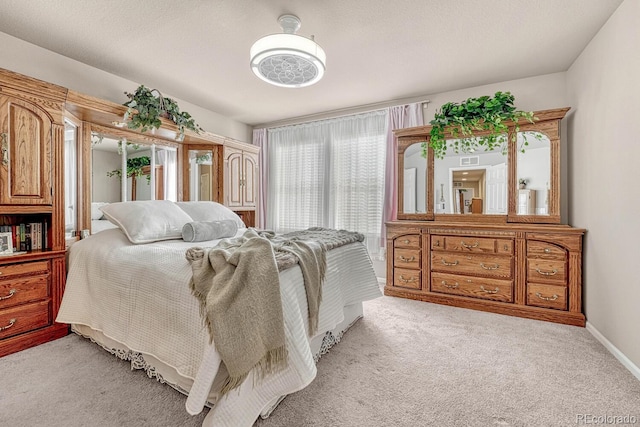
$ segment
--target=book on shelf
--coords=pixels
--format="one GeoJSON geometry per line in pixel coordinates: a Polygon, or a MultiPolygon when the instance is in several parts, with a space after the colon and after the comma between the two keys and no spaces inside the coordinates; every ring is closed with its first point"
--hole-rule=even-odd
{"type": "Polygon", "coordinates": [[[48,240],[47,236],[48,226],[47,222],[32,222],[30,223],[24,223],[8,225],[0,225],[0,232],[11,233],[13,250],[15,252],[23,252],[41,250],[48,248],[48,240]]]}

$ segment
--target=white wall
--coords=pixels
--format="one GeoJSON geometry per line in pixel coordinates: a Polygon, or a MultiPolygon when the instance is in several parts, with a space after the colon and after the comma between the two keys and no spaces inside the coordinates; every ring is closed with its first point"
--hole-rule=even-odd
{"type": "Polygon", "coordinates": [[[569,135],[569,200],[571,204],[570,222],[575,226],[587,228],[584,243],[584,302],[587,321],[639,368],[640,366],[640,272],[638,268],[640,249],[640,195],[630,183],[637,182],[637,175],[640,168],[640,146],[637,127],[640,110],[640,55],[637,48],[640,44],[640,2],[636,0],[625,0],[570,68],[567,73],[567,88],[573,111],[568,121],[569,135]]]}
{"type": "MultiPolygon", "coordinates": [[[[0,32],[0,67],[12,71],[65,87],[82,93],[121,104],[127,101],[124,91],[132,92],[141,84],[146,82],[134,82],[117,76],[68,58],[11,36],[0,32]]],[[[202,128],[212,133],[246,142],[252,142],[252,129],[245,124],[231,120],[219,114],[181,100],[171,94],[166,94],[177,101],[182,111],[188,111],[202,128]]]]}

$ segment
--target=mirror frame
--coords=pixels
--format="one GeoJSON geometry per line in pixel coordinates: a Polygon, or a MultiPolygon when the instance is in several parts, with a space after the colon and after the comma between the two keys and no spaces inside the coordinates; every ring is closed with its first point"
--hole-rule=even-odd
{"type": "MultiPolygon", "coordinates": [[[[404,213],[403,186],[403,174],[399,172],[404,169],[404,153],[407,147],[417,142],[429,142],[431,126],[424,126],[394,130],[398,145],[396,162],[398,215],[397,220],[428,220],[469,223],[528,223],[557,224],[561,223],[561,201],[560,197],[561,179],[561,152],[560,129],[561,121],[570,109],[570,107],[544,110],[534,112],[535,122],[531,123],[522,118],[518,123],[520,132],[539,132],[547,136],[550,142],[550,164],[549,215],[517,215],[517,206],[518,189],[517,180],[517,143],[512,142],[512,138],[515,131],[515,122],[506,122],[509,127],[507,158],[508,182],[507,194],[508,200],[507,215],[479,214],[468,214],[434,213],[434,202],[433,197],[435,193],[434,172],[434,157],[433,150],[429,147],[425,161],[427,165],[427,212],[418,214],[412,213],[404,213]]],[[[487,131],[474,133],[476,135],[486,134],[487,131]]]]}
{"type": "Polygon", "coordinates": [[[398,206],[397,218],[407,220],[434,220],[434,204],[432,196],[433,186],[433,151],[429,146],[425,161],[426,167],[426,208],[426,212],[422,213],[404,213],[404,192],[399,190],[404,189],[404,173],[400,173],[404,168],[404,154],[408,147],[416,143],[428,142],[428,135],[419,136],[412,136],[398,137],[397,163],[398,167],[397,172],[397,196],[398,206]]]}
{"type": "Polygon", "coordinates": [[[181,176],[182,174],[181,168],[182,164],[183,146],[179,143],[161,139],[145,134],[120,128],[114,128],[94,123],[83,121],[81,128],[81,150],[78,155],[79,165],[81,172],[79,179],[82,185],[78,190],[78,194],[81,194],[80,213],[80,221],[79,226],[81,230],[91,230],[92,175],[92,167],[91,136],[93,132],[109,135],[118,138],[125,138],[148,145],[172,147],[177,149],[177,163],[178,169],[176,178],[177,182],[177,195],[179,201],[183,192],[181,176]]]}

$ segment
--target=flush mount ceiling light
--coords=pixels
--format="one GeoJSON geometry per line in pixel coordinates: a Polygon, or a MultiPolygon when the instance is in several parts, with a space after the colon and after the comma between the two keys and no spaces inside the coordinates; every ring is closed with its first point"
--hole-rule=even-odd
{"type": "Polygon", "coordinates": [[[293,15],[282,15],[277,19],[283,30],[283,33],[266,36],[256,41],[250,49],[251,67],[254,73],[261,79],[276,86],[297,88],[312,85],[321,79],[325,71],[326,55],[323,49],[311,38],[300,36],[295,34],[300,27],[301,23],[300,19],[293,15]]]}

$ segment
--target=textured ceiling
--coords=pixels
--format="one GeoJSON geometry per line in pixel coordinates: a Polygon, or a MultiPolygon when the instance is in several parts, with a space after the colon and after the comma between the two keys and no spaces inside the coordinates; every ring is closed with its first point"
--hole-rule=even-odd
{"type": "Polygon", "coordinates": [[[357,0],[1,0],[0,5],[0,31],[127,79],[140,83],[247,124],[254,125],[352,107],[438,93],[446,91],[566,70],[623,0],[614,0],[357,0]],[[271,86],[254,76],[249,67],[249,47],[261,36],[282,32],[276,19],[285,12],[297,15],[303,21],[298,35],[313,36],[327,53],[327,70],[323,80],[308,88],[290,89],[271,86]]]}

